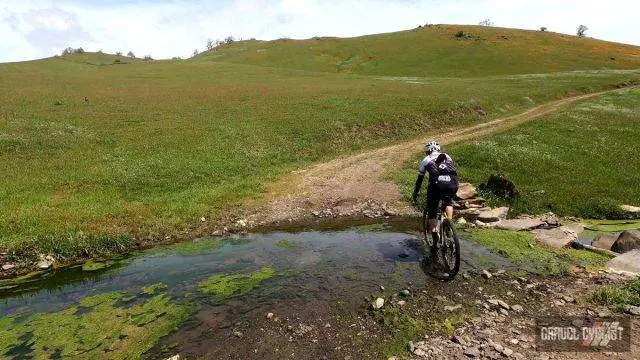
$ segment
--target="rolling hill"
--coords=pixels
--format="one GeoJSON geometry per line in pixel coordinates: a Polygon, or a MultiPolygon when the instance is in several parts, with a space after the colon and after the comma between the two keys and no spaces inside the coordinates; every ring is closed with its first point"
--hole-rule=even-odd
{"type": "Polygon", "coordinates": [[[493,27],[452,25],[432,25],[406,31],[349,38],[315,38],[307,40],[240,41],[200,54],[197,59],[316,71],[375,75],[431,77],[435,76],[468,77],[601,69],[629,69],[640,68],[640,47],[550,32],[532,31],[493,27]]]}

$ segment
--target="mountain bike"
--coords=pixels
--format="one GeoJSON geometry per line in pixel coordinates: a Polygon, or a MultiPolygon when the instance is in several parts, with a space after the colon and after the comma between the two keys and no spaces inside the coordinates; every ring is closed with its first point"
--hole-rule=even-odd
{"type": "Polygon", "coordinates": [[[428,209],[425,207],[422,218],[422,230],[426,247],[430,249],[433,260],[437,261],[442,266],[447,278],[452,280],[458,272],[460,267],[460,250],[459,239],[454,226],[453,220],[448,218],[444,209],[446,206],[440,205],[437,215],[439,233],[428,233],[428,209]]]}

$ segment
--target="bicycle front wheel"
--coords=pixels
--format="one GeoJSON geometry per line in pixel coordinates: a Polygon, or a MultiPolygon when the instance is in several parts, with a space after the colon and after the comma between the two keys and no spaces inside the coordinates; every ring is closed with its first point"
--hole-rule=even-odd
{"type": "Polygon", "coordinates": [[[459,239],[451,220],[446,218],[442,220],[440,235],[441,244],[440,251],[442,252],[443,262],[448,274],[452,278],[458,273],[460,266],[460,250],[459,239]]]}
{"type": "Polygon", "coordinates": [[[423,212],[422,221],[422,230],[425,244],[426,248],[430,250],[433,248],[434,244],[434,240],[431,233],[429,233],[428,218],[428,211],[426,207],[423,212]]]}

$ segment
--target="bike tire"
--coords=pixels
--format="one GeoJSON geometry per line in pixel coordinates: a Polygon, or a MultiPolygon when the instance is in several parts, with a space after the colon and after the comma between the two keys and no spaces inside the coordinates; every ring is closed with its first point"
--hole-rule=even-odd
{"type": "Polygon", "coordinates": [[[459,239],[452,222],[450,219],[443,219],[441,226],[440,237],[441,246],[440,251],[442,252],[443,262],[448,274],[452,278],[459,272],[460,266],[460,248],[459,239]]]}

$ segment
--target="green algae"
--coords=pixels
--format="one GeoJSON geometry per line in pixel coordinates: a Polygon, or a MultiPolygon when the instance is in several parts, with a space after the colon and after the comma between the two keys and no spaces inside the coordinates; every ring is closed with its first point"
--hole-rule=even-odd
{"type": "Polygon", "coordinates": [[[92,272],[90,271],[95,271],[103,269],[108,266],[107,265],[107,264],[103,262],[93,261],[94,260],[89,260],[82,265],[82,270],[92,272]]]}
{"type": "Polygon", "coordinates": [[[640,221],[631,221],[609,220],[587,220],[584,221],[586,229],[594,231],[603,232],[621,232],[627,230],[631,230],[640,229],[640,221]]]}
{"type": "Polygon", "coordinates": [[[160,338],[168,334],[185,320],[190,312],[190,307],[185,302],[177,303],[164,294],[158,295],[145,302],[126,308],[117,307],[116,303],[126,294],[118,292],[110,292],[81,299],[78,306],[74,306],[52,313],[37,313],[29,315],[15,314],[0,319],[0,356],[7,356],[11,354],[22,357],[26,354],[13,354],[19,348],[25,350],[30,357],[38,359],[50,358],[55,355],[64,358],[72,357],[98,359],[125,359],[138,358],[155,345],[160,338]],[[77,312],[81,308],[92,308],[87,312],[77,312]],[[23,315],[27,318],[18,321],[23,315]]]}
{"type": "Polygon", "coordinates": [[[285,249],[293,249],[295,246],[290,240],[286,239],[282,239],[275,244],[276,246],[285,249]]]}
{"type": "Polygon", "coordinates": [[[219,250],[223,244],[223,241],[219,239],[203,239],[199,239],[191,241],[173,244],[168,246],[159,248],[153,251],[166,254],[178,254],[186,256],[191,256],[206,253],[211,253],[215,252],[219,250]]]}
{"type": "Polygon", "coordinates": [[[153,284],[146,286],[141,287],[141,291],[140,289],[141,294],[148,295],[152,295],[162,290],[163,290],[167,289],[167,285],[166,285],[162,283],[155,283],[157,284],[153,284]]]}
{"type": "Polygon", "coordinates": [[[259,285],[264,281],[269,279],[276,275],[276,271],[272,268],[268,267],[264,267],[257,271],[249,273],[223,274],[214,275],[202,281],[199,285],[199,289],[206,294],[214,295],[219,300],[223,300],[233,296],[245,294],[249,292],[259,285]]]}

